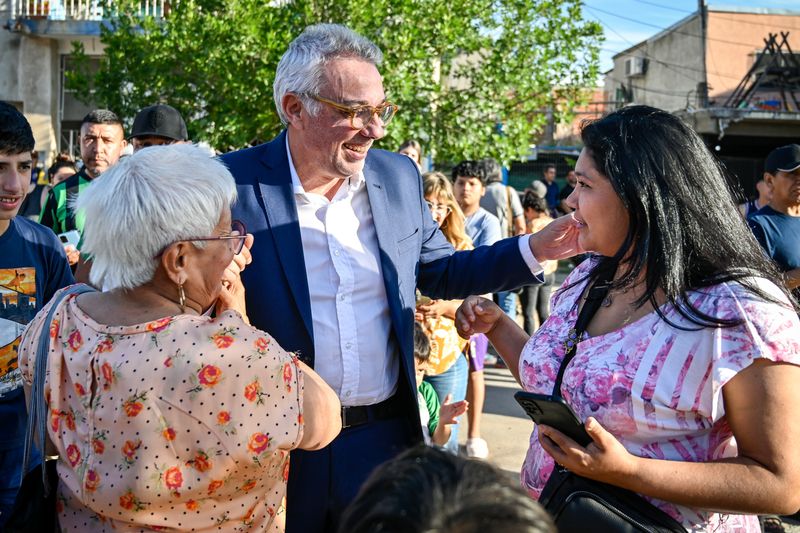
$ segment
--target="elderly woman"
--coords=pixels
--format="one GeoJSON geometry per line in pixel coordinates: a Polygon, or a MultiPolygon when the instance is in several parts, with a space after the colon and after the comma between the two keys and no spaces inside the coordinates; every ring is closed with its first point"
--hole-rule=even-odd
{"type": "Polygon", "coordinates": [[[38,336],[49,333],[51,338],[45,396],[48,400],[48,435],[59,456],[58,518],[63,531],[204,530],[214,529],[280,531],[291,449],[318,449],[330,443],[341,427],[339,399],[311,369],[283,350],[268,334],[249,326],[243,307],[243,289],[237,277],[222,278],[234,255],[241,251],[246,237],[244,226],[230,218],[230,204],[235,200],[235,183],[225,167],[194,146],[172,146],[146,149],[122,160],[81,195],[78,207],[86,212],[84,250],[93,255],[92,282],[110,289],[63,300],[49,326],[42,323],[49,305],[31,322],[20,344],[20,366],[28,384],[32,378],[38,336]]]}
{"type": "Polygon", "coordinates": [[[591,288],[603,273],[612,273],[609,292],[589,323],[564,374],[560,393],[582,421],[593,442],[584,448],[552,427],[540,426],[534,432],[522,472],[523,484],[534,498],[540,495],[556,462],[578,475],[633,490],[693,531],[761,531],[755,514],[791,514],[800,509],[800,426],[795,408],[800,404],[800,325],[793,302],[739,215],[719,166],[696,133],[674,116],[652,108],[637,106],[622,109],[583,128],[584,148],[577,163],[578,185],[566,201],[572,207],[579,248],[597,254],[577,267],[554,296],[549,320],[530,338],[490,302],[471,297],[459,309],[457,323],[465,335],[485,331],[525,390],[550,395],[565,351],[564,343],[591,288]]]}

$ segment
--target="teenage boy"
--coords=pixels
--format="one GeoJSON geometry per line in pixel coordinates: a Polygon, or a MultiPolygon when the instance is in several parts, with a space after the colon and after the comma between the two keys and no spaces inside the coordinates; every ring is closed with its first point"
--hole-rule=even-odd
{"type": "Polygon", "coordinates": [[[800,297],[800,145],[793,144],[774,149],[766,159],[764,179],[771,192],[769,203],[747,219],[755,236],[767,253],[782,270],[787,288],[793,291],[796,297],[800,297]]]}
{"type": "MultiPolygon", "coordinates": [[[[500,222],[497,217],[480,207],[480,201],[486,191],[487,180],[483,165],[477,161],[463,161],[452,170],[455,197],[465,216],[465,228],[475,247],[493,244],[502,238],[500,222]]],[[[466,452],[469,457],[482,458],[488,457],[488,445],[480,434],[480,424],[485,395],[485,386],[483,369],[488,349],[488,339],[481,333],[470,338],[470,370],[467,391],[467,401],[471,407],[467,413],[468,425],[468,438],[466,444],[466,452]]]]}
{"type": "Polygon", "coordinates": [[[22,476],[21,467],[26,428],[27,414],[21,376],[17,363],[17,349],[21,334],[26,325],[57,290],[74,282],[62,245],[52,231],[17,214],[27,192],[31,177],[32,163],[31,152],[35,146],[30,124],[18,110],[6,102],[0,102],[0,251],[0,398],[0,531],[3,526],[13,505],[22,476]]]}

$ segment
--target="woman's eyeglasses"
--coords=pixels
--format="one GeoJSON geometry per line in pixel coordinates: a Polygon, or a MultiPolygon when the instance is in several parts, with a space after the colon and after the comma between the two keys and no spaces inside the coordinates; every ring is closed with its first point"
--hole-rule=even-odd
{"type": "MultiPolygon", "coordinates": [[[[181,239],[173,242],[172,244],[179,242],[205,241],[212,240],[227,240],[230,248],[234,255],[238,255],[243,249],[247,234],[246,228],[243,222],[234,219],[231,223],[231,232],[225,235],[206,237],[200,237],[181,239]]],[[[166,248],[165,247],[156,257],[160,256],[166,248]]]]}
{"type": "Polygon", "coordinates": [[[427,201],[425,201],[432,214],[438,214],[442,216],[447,216],[451,212],[451,208],[445,204],[437,204],[427,201]]]}

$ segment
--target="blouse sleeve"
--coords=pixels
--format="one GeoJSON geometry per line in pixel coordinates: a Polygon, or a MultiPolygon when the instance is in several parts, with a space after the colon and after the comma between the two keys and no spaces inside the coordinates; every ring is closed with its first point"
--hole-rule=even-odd
{"type": "Polygon", "coordinates": [[[176,330],[176,352],[168,357],[168,381],[180,384],[163,398],[216,433],[218,439],[235,460],[245,460],[261,464],[277,450],[287,451],[297,447],[303,436],[303,375],[299,370],[296,357],[280,347],[271,336],[244,323],[239,314],[233,311],[226,311],[209,323],[189,325],[189,346],[183,338],[185,330],[176,330]]]}
{"type": "Polygon", "coordinates": [[[783,305],[766,301],[753,295],[737,284],[728,283],[724,285],[730,293],[714,299],[717,307],[718,316],[743,319],[743,324],[732,328],[722,328],[715,330],[714,349],[711,372],[713,380],[713,391],[711,416],[715,421],[725,415],[722,394],[723,387],[740,372],[748,367],[757,359],[765,359],[776,362],[784,362],[800,365],[800,320],[779,289],[769,281],[759,279],[758,284],[762,290],[785,302],[783,305]]]}

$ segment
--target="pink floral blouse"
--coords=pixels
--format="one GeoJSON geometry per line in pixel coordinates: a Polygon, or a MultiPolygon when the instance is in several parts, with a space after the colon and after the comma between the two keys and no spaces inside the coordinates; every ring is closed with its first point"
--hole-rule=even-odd
{"type": "MultiPolygon", "coordinates": [[[[215,318],[181,315],[133,326],[105,326],[89,318],[70,297],[58,310],[49,332],[51,339],[45,392],[49,407],[48,436],[59,452],[58,514],[62,531],[208,531],[282,531],[283,508],[290,452],[302,438],[303,379],[295,359],[266,334],[245,324],[239,314],[230,310],[215,318]]],[[[19,349],[20,365],[26,383],[32,380],[36,346],[49,305],[41,311],[26,329],[19,349]]]]}
{"type": "MultiPolygon", "coordinates": [[[[800,364],[800,321],[792,310],[756,298],[736,283],[723,283],[692,294],[691,299],[700,310],[712,316],[744,318],[744,324],[733,328],[684,331],[671,327],[654,312],[616,331],[586,339],[578,345],[576,356],[566,369],[561,393],[582,421],[592,415],[633,454],[643,457],[680,461],[705,462],[737,455],[737,446],[726,420],[722,392],[723,386],[757,358],[800,364]]],[[[558,292],[553,296],[551,316],[524,346],[519,365],[523,389],[532,392],[550,394],[565,350],[562,344],[577,317],[577,302],[585,286],[584,281],[573,288],[558,292]]],[[[760,531],[757,517],[747,515],[726,515],[651,499],[654,504],[678,520],[691,531],[760,531]]],[[[534,498],[538,498],[553,468],[553,459],[541,448],[535,428],[521,474],[522,484],[534,498]]],[[[570,274],[564,285],[583,278],[596,261],[586,260],[570,274]]],[[[661,309],[673,323],[692,325],[668,305],[661,309]]],[[[759,280],[760,286],[770,294],[780,295],[779,289],[766,280],[759,280]]]]}

